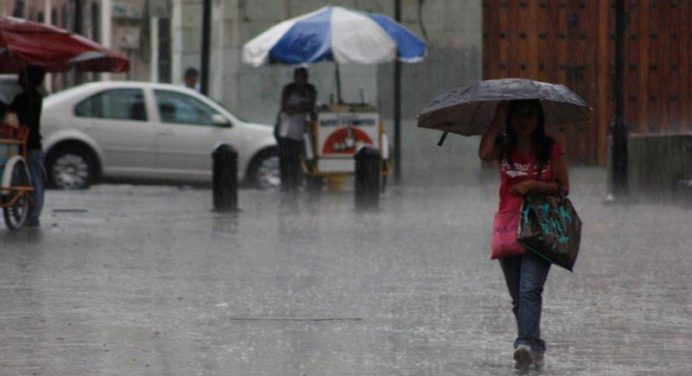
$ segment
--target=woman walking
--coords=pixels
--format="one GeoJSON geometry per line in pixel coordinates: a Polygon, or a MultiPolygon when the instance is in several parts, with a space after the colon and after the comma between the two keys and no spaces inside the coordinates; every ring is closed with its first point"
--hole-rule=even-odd
{"type": "MultiPolygon", "coordinates": [[[[498,214],[516,214],[517,220],[525,195],[530,192],[549,193],[568,192],[569,186],[567,169],[563,158],[565,154],[560,144],[545,134],[545,119],[541,102],[537,100],[514,100],[501,103],[497,106],[492,124],[483,136],[479,148],[479,157],[486,161],[498,161],[500,168],[500,181],[498,214]]],[[[493,250],[493,258],[498,258],[511,299],[518,332],[514,345],[515,369],[527,369],[532,366],[542,367],[546,346],[540,335],[540,324],[542,308],[542,292],[551,264],[515,243],[513,255],[499,254],[493,250]]]]}

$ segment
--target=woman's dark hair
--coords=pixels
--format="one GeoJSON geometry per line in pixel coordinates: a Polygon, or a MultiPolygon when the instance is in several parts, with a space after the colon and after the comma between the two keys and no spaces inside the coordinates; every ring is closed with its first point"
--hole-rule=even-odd
{"type": "Polygon", "coordinates": [[[506,159],[511,164],[513,164],[511,157],[511,151],[518,141],[518,137],[511,123],[511,114],[516,113],[526,115],[535,115],[537,119],[537,125],[531,136],[538,163],[538,171],[542,171],[543,167],[547,165],[550,157],[550,153],[555,140],[545,134],[545,119],[543,107],[540,101],[531,99],[532,100],[513,100],[509,102],[505,127],[505,136],[501,144],[501,156],[500,161],[506,159]]]}

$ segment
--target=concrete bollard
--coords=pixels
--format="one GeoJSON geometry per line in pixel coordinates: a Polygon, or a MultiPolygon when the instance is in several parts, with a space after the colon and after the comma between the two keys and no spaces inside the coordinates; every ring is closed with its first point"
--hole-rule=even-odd
{"type": "Polygon", "coordinates": [[[358,150],[354,156],[355,160],[355,204],[357,208],[375,208],[379,205],[381,157],[378,150],[369,146],[363,146],[358,150]]]}
{"type": "Polygon", "coordinates": [[[228,211],[234,211],[238,209],[238,153],[231,147],[227,145],[221,145],[214,150],[212,154],[213,164],[213,200],[214,210],[221,212],[228,211]]]}

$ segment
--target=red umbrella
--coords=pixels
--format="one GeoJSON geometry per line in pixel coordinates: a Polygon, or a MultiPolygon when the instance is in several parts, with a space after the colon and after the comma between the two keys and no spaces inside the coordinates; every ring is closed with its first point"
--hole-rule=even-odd
{"type": "Polygon", "coordinates": [[[0,73],[18,73],[25,64],[43,66],[47,72],[62,72],[75,68],[80,71],[99,72],[126,72],[129,68],[129,62],[128,58],[112,51],[91,40],[65,30],[48,25],[11,17],[0,17],[0,73]]]}

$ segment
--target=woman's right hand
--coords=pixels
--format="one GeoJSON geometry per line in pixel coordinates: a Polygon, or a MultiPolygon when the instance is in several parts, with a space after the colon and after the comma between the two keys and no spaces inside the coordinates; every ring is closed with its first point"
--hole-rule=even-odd
{"type": "Polygon", "coordinates": [[[479,150],[478,154],[480,159],[487,161],[499,159],[500,151],[497,141],[500,130],[505,122],[508,110],[508,101],[501,101],[496,105],[494,117],[490,125],[482,137],[479,147],[479,150]]]}

